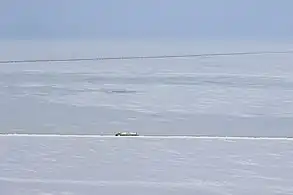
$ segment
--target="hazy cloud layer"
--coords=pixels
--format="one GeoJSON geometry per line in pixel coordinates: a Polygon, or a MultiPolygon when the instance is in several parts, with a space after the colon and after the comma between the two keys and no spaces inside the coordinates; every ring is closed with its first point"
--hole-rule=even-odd
{"type": "Polygon", "coordinates": [[[190,37],[195,38],[214,37],[221,38],[241,38],[245,37],[256,38],[290,38],[293,33],[292,11],[293,1],[287,0],[278,1],[266,0],[248,0],[244,1],[226,0],[219,1],[209,0],[144,0],[140,1],[134,0],[86,0],[82,1],[64,0],[39,1],[35,0],[18,1],[14,0],[2,0],[0,3],[0,38],[22,38],[57,37],[61,38],[70,37],[97,37],[95,38],[114,37],[130,38],[137,37],[151,37],[159,38],[163,37],[188,38],[190,37]]]}

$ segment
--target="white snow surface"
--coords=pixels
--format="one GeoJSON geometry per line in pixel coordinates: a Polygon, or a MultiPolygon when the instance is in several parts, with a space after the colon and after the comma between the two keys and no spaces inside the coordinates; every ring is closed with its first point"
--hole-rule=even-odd
{"type": "Polygon", "coordinates": [[[117,194],[152,195],[158,194],[163,195],[237,195],[262,194],[266,195],[277,194],[293,194],[293,139],[279,138],[272,138],[192,137],[177,136],[173,137],[155,136],[141,137],[82,136],[50,135],[0,135],[0,195],[113,195],[117,194]]]}

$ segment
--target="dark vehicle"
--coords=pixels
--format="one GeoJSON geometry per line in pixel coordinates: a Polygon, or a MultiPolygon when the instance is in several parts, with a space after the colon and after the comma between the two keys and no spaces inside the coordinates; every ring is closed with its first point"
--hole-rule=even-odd
{"type": "Polygon", "coordinates": [[[119,132],[114,135],[116,136],[138,136],[138,133],[134,132],[119,132]]]}

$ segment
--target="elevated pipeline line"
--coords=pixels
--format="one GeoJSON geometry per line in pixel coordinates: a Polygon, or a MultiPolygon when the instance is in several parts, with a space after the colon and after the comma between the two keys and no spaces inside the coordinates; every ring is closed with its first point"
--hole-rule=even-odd
{"type": "Polygon", "coordinates": [[[27,63],[48,62],[69,62],[90,61],[99,61],[120,60],[129,60],[150,59],[158,59],[179,58],[190,58],[205,57],[226,56],[233,56],[250,55],[281,54],[293,54],[293,51],[252,51],[250,52],[238,52],[216,53],[211,53],[193,54],[171,55],[161,55],[139,56],[131,56],[109,57],[105,57],[83,58],[78,58],[56,59],[34,59],[12,60],[0,60],[0,64],[8,64],[27,63]]]}

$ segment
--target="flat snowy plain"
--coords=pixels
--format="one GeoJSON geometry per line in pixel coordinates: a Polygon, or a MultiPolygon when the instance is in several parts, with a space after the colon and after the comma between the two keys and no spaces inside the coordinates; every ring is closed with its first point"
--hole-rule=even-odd
{"type": "Polygon", "coordinates": [[[0,151],[0,195],[67,195],[128,194],[146,195],[155,194],[173,194],[232,195],[263,194],[267,195],[274,194],[293,194],[293,140],[289,138],[234,138],[166,136],[128,137],[65,135],[0,135],[1,146],[0,151]]]}
{"type": "MultiPolygon", "coordinates": [[[[293,54],[285,55],[231,56],[205,57],[190,59],[181,59],[122,61],[110,61],[10,64],[0,64],[0,195],[171,195],[293,195],[293,140],[280,137],[292,137],[293,115],[293,54]],[[141,135],[158,135],[142,137],[113,137],[97,135],[112,135],[118,131],[136,131],[141,135]],[[170,135],[272,137],[260,138],[175,137],[170,135]],[[16,133],[32,135],[3,135],[16,133]],[[64,134],[59,136],[52,134],[64,134]]],[[[91,41],[67,41],[30,41],[0,42],[0,60],[88,58],[96,56],[167,55],[279,50],[292,50],[293,43],[258,43],[244,41],[239,43],[211,42],[162,43],[158,42],[97,42],[91,41]]]]}

